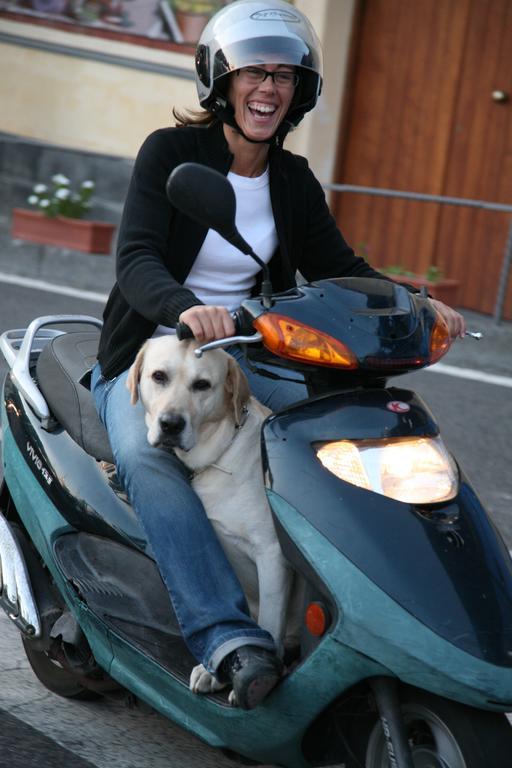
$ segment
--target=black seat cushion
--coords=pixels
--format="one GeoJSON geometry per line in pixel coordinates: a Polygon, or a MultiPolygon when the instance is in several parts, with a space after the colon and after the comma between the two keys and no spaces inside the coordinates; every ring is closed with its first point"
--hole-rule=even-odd
{"type": "Polygon", "coordinates": [[[59,423],[86,452],[99,460],[114,462],[106,430],[98,416],[88,384],[90,371],[95,364],[99,340],[99,330],[85,332],[71,332],[60,335],[50,340],[43,349],[38,359],[36,368],[38,383],[52,414],[59,423]]]}

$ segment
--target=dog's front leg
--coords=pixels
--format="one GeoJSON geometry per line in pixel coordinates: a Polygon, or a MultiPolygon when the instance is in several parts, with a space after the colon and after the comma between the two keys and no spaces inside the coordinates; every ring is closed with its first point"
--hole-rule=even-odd
{"type": "Polygon", "coordinates": [[[257,563],[259,594],[259,601],[258,624],[273,636],[279,655],[283,654],[283,642],[286,626],[287,611],[293,579],[293,573],[283,557],[280,547],[276,544],[268,549],[258,558],[257,563]]]}

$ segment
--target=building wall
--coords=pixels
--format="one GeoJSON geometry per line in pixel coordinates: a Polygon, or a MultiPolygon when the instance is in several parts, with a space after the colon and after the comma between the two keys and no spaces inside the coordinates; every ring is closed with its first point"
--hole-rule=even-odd
{"type": "Polygon", "coordinates": [[[141,46],[70,33],[46,27],[1,20],[0,65],[2,71],[11,73],[9,77],[0,79],[0,103],[11,105],[0,113],[0,131],[69,148],[125,157],[133,157],[145,136],[154,128],[170,124],[172,105],[194,104],[193,62],[190,56],[141,46]]]}
{"type": "MultiPolygon", "coordinates": [[[[172,107],[194,107],[196,103],[192,56],[72,33],[41,26],[0,19],[0,70],[10,76],[0,78],[0,104],[5,105],[0,112],[0,132],[69,149],[132,159],[146,135],[156,128],[172,124],[172,107]]],[[[307,156],[320,179],[329,182],[333,175],[340,112],[353,11],[356,0],[296,0],[295,5],[309,16],[323,44],[325,60],[325,87],[317,108],[288,140],[288,148],[307,156]]]]}
{"type": "Polygon", "coordinates": [[[325,182],[333,182],[343,98],[345,91],[353,21],[357,0],[296,0],[295,5],[306,14],[311,21],[321,41],[324,54],[324,79],[323,90],[316,108],[306,117],[294,136],[290,138],[288,145],[290,149],[306,156],[320,181],[325,182]]]}

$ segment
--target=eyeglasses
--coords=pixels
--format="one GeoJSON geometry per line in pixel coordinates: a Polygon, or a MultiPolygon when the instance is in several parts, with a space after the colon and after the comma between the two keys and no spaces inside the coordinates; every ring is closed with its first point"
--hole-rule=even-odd
{"type": "Polygon", "coordinates": [[[240,69],[236,72],[243,82],[250,84],[262,84],[269,76],[273,81],[277,87],[286,88],[294,88],[298,85],[300,77],[297,73],[285,70],[280,70],[271,72],[259,67],[245,67],[240,69]]]}

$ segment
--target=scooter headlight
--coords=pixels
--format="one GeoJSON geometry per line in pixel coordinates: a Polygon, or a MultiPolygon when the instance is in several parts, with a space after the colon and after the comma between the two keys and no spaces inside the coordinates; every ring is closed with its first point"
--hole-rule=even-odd
{"type": "Polygon", "coordinates": [[[459,478],[456,465],[440,438],[413,437],[374,441],[351,441],[345,440],[318,444],[314,446],[317,456],[325,468],[344,481],[366,489],[409,504],[431,504],[445,502],[455,497],[458,491],[459,478]]]}

